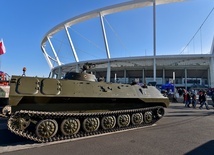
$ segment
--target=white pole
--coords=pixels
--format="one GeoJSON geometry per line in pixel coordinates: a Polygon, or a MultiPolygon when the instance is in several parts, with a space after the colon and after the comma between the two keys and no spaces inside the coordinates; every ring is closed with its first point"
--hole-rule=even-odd
{"type": "Polygon", "coordinates": [[[42,45],[41,48],[43,52],[45,58],[51,70],[53,69],[53,65],[50,60],[50,59],[44,47],[44,45],[42,45]]]}
{"type": "Polygon", "coordinates": [[[61,63],[58,57],[58,55],[57,55],[52,43],[49,37],[47,37],[48,40],[54,55],[56,59],[59,66],[61,65],[61,63]]]}
{"type": "Polygon", "coordinates": [[[115,72],[115,84],[117,81],[117,74],[115,72]]]}
{"type": "Polygon", "coordinates": [[[154,80],[152,81],[156,81],[156,2],[155,1],[157,0],[153,0],[153,41],[154,55],[153,70],[153,76],[154,80]]]}
{"type": "Polygon", "coordinates": [[[67,27],[65,26],[64,26],[68,39],[73,53],[74,57],[76,62],[79,62],[79,60],[75,49],[70,35],[67,27]]]}

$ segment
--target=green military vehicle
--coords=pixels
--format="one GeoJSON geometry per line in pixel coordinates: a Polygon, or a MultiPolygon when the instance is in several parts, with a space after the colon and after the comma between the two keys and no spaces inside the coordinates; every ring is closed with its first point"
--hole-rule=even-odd
{"type": "Polygon", "coordinates": [[[87,64],[83,66],[83,71],[80,73],[68,72],[63,79],[33,77],[21,76],[12,76],[10,82],[9,103],[3,108],[1,117],[8,117],[8,129],[20,136],[39,142],[47,142],[56,141],[105,133],[151,125],[164,116],[164,108],[169,106],[169,102],[168,98],[163,96],[154,86],[144,86],[125,84],[111,83],[107,83],[103,81],[98,82],[95,76],[92,74],[87,73],[87,69],[91,67],[87,64]]]}

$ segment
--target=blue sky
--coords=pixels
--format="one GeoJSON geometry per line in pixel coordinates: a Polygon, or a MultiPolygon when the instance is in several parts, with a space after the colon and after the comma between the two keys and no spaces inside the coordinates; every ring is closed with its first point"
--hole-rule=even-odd
{"type": "MultiPolygon", "coordinates": [[[[0,56],[1,65],[0,70],[6,72],[10,75],[21,75],[23,66],[27,68],[26,74],[32,76],[48,76],[50,69],[42,53],[40,46],[42,40],[46,33],[58,24],[68,19],[89,11],[111,5],[128,1],[126,0],[65,0],[61,1],[57,0],[6,0],[1,0],[1,13],[0,36],[4,41],[6,49],[6,54],[0,56]]],[[[182,54],[205,53],[209,53],[211,47],[211,43],[214,35],[214,11],[210,16],[194,39],[184,51],[182,51],[201,25],[214,6],[214,0],[188,0],[184,2],[157,6],[156,10],[157,16],[157,55],[172,54],[182,54]]],[[[153,51],[152,34],[152,7],[133,10],[105,16],[105,22],[111,57],[122,57],[152,55],[153,51]]],[[[77,24],[69,29],[80,60],[86,60],[97,59],[106,57],[102,36],[99,19],[93,19],[83,23],[77,24]]],[[[65,35],[63,31],[52,38],[56,51],[59,51],[60,59],[63,63],[74,62],[74,59],[69,51],[67,43],[64,44],[65,35]],[[69,57],[65,54],[69,53],[69,57]]],[[[47,51],[50,51],[47,45],[47,51]]]]}

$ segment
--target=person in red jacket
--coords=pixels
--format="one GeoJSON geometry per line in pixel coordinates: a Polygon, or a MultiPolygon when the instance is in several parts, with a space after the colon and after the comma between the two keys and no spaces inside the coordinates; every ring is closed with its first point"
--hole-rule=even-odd
{"type": "Polygon", "coordinates": [[[189,91],[188,93],[185,89],[184,94],[184,99],[185,107],[191,107],[189,106],[190,102],[190,96],[189,91]]]}

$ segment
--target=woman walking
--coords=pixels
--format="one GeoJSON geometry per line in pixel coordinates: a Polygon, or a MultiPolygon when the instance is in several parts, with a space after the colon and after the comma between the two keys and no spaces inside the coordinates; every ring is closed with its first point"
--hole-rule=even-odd
{"type": "Polygon", "coordinates": [[[209,110],[209,107],[206,100],[206,92],[204,91],[199,92],[201,93],[199,97],[199,101],[201,105],[200,105],[199,109],[202,109],[203,105],[205,105],[207,110],[209,110]]]}

